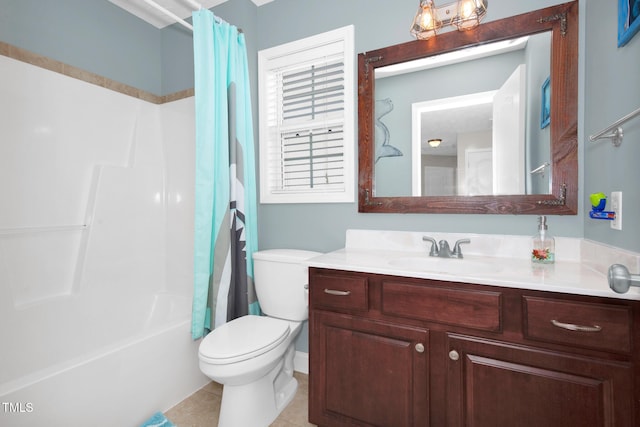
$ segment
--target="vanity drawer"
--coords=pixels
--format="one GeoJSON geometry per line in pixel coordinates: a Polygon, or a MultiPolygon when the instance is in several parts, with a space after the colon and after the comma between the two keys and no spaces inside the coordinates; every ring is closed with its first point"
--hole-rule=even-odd
{"type": "Polygon", "coordinates": [[[366,278],[362,277],[353,277],[333,276],[317,274],[312,276],[310,288],[310,304],[313,308],[318,307],[364,311],[368,311],[368,282],[366,278]]]}
{"type": "Polygon", "coordinates": [[[383,281],[382,286],[382,310],[384,314],[440,323],[494,332],[501,331],[501,293],[489,291],[457,289],[446,288],[439,286],[420,285],[395,281],[383,281]]]}
{"type": "Polygon", "coordinates": [[[523,296],[525,322],[524,327],[524,334],[526,338],[564,344],[623,353],[629,353],[631,349],[631,311],[629,307],[561,300],[523,296]]]}

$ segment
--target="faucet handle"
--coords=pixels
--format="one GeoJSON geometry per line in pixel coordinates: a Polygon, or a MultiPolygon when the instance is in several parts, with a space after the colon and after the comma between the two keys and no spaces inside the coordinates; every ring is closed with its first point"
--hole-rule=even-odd
{"type": "Polygon", "coordinates": [[[423,236],[422,240],[425,241],[431,242],[431,248],[429,254],[429,256],[437,257],[439,252],[438,246],[434,238],[429,237],[427,236],[423,236]]]}
{"type": "Polygon", "coordinates": [[[468,239],[461,239],[455,242],[454,248],[451,256],[462,259],[463,257],[460,246],[462,244],[467,244],[471,242],[470,239],[466,238],[468,239]]]}

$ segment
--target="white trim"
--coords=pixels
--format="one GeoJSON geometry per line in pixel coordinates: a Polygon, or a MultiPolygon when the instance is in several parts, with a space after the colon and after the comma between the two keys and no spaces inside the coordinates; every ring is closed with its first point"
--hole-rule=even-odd
{"type": "Polygon", "coordinates": [[[294,358],[294,370],[301,373],[309,375],[309,357],[308,353],[304,352],[296,351],[294,358]]]}

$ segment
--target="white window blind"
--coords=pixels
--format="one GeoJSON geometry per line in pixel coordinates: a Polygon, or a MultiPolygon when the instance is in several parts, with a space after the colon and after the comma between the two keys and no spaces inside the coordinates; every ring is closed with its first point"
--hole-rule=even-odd
{"type": "Polygon", "coordinates": [[[354,103],[353,96],[353,27],[346,27],[341,29],[259,52],[260,96],[260,163],[261,203],[346,202],[353,202],[354,103]]]}

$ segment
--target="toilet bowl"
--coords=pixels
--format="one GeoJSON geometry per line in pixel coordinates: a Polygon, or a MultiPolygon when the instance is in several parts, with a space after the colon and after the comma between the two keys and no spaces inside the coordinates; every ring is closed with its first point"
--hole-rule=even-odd
{"type": "Polygon", "coordinates": [[[254,253],[254,272],[256,292],[262,309],[266,316],[247,315],[233,320],[215,329],[202,340],[199,347],[199,365],[202,372],[213,380],[223,385],[223,392],[218,427],[268,427],[293,398],[297,389],[297,382],[293,375],[294,342],[302,327],[302,322],[308,318],[308,296],[305,286],[308,282],[307,268],[303,265],[303,261],[320,254],[316,252],[294,250],[268,250],[254,253]]]}

